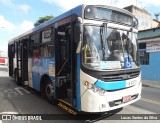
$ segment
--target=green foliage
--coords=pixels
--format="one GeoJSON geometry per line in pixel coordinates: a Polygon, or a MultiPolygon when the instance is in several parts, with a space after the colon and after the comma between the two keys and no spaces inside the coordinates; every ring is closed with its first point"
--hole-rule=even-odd
{"type": "Polygon", "coordinates": [[[51,19],[55,17],[51,15],[49,16],[39,17],[39,18],[34,24],[34,26],[37,26],[45,22],[46,21],[50,20],[51,19]]]}

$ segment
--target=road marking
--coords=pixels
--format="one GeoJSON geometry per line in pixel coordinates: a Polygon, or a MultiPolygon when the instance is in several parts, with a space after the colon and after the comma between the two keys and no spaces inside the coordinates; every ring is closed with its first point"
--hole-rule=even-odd
{"type": "Polygon", "coordinates": [[[19,90],[22,90],[29,94],[31,93],[25,89],[21,87],[16,87],[18,88],[13,88],[17,91],[19,91],[17,92],[21,95],[23,95],[22,91],[19,90]]]}
{"type": "Polygon", "coordinates": [[[18,112],[0,112],[0,114],[18,114],[18,112]]]}
{"type": "Polygon", "coordinates": [[[19,94],[12,89],[8,89],[4,91],[8,96],[8,97],[17,96],[19,94]]]}
{"type": "Polygon", "coordinates": [[[153,100],[144,98],[141,98],[140,100],[151,103],[158,105],[160,105],[160,102],[158,101],[153,100]]]}

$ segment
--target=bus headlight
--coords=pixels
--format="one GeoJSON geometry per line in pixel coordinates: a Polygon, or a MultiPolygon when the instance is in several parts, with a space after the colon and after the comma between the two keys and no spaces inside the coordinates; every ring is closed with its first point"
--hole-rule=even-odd
{"type": "Polygon", "coordinates": [[[94,93],[98,93],[98,94],[103,96],[106,92],[107,91],[103,89],[98,87],[93,84],[89,83],[90,82],[85,81],[83,85],[88,89],[94,92],[94,93]]]}

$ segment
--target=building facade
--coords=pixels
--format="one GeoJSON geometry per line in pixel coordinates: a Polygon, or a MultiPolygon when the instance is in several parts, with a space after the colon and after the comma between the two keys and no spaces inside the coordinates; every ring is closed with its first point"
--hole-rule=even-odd
{"type": "Polygon", "coordinates": [[[144,30],[153,28],[157,28],[159,24],[159,22],[152,19],[150,12],[149,14],[147,10],[139,8],[139,7],[132,5],[130,6],[128,6],[123,9],[125,9],[132,13],[133,15],[137,17],[139,23],[138,28],[138,30],[144,30]]]}
{"type": "Polygon", "coordinates": [[[145,80],[149,80],[160,81],[160,50],[160,27],[158,28],[151,29],[140,31],[139,31],[138,35],[139,49],[140,51],[139,50],[140,59],[142,74],[142,79],[145,80]]]}

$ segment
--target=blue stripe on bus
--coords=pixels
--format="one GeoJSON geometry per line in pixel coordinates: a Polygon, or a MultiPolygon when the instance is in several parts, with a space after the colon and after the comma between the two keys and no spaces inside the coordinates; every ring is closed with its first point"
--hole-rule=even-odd
{"type": "Polygon", "coordinates": [[[81,110],[81,103],[80,90],[80,54],[77,54],[77,73],[76,86],[76,98],[77,110],[81,110]]]}
{"type": "Polygon", "coordinates": [[[119,89],[126,88],[126,80],[121,81],[107,82],[106,82],[99,80],[95,83],[95,87],[96,86],[105,90],[115,90],[119,89]]]}

